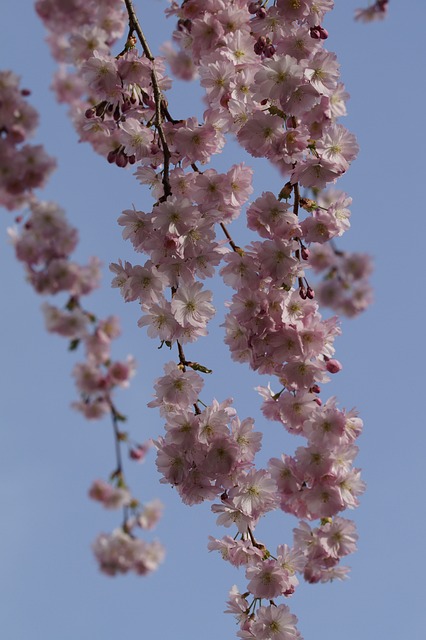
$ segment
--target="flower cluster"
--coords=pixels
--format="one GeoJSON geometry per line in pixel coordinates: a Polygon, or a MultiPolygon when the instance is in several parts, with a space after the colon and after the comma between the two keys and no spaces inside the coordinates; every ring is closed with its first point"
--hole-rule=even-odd
{"type": "Polygon", "coordinates": [[[123,526],[110,534],[100,533],[92,545],[94,554],[103,573],[113,576],[119,573],[126,573],[132,571],[139,575],[145,575],[157,569],[159,565],[164,559],[165,552],[163,547],[157,539],[149,542],[136,537],[134,529],[150,530],[154,528],[161,517],[163,508],[162,504],[158,499],[142,505],[131,496],[130,492],[123,482],[123,478],[120,473],[119,486],[115,487],[101,480],[96,480],[92,485],[89,491],[89,497],[100,503],[107,509],[116,509],[123,508],[126,516],[123,526]],[[128,516],[131,511],[132,515],[128,516]]]}
{"type": "MultiPolygon", "coordinates": [[[[55,203],[38,201],[31,195],[28,211],[15,219],[20,226],[10,231],[17,259],[24,264],[27,279],[35,291],[42,295],[55,295],[63,292],[68,294],[68,301],[63,309],[46,302],[43,306],[47,330],[67,338],[70,342],[70,350],[77,349],[81,341],[85,346],[86,360],[75,365],[73,373],[81,399],[72,405],[88,419],[96,419],[110,413],[113,424],[117,465],[110,478],[111,482],[95,481],[89,492],[90,497],[100,502],[108,509],[123,508],[124,519],[122,528],[109,536],[104,534],[95,541],[94,551],[102,570],[110,574],[132,570],[142,575],[156,569],[164,554],[162,547],[158,541],[150,543],[137,539],[133,532],[135,528],[152,529],[160,517],[162,508],[158,501],[142,505],[131,495],[125,481],[121,449],[122,442],[128,446],[129,458],[142,461],[151,443],[133,443],[126,432],[120,430],[119,424],[126,419],[116,408],[113,402],[113,392],[118,387],[126,387],[135,371],[135,360],[130,356],[125,360],[111,360],[111,341],[120,335],[119,321],[114,315],[101,321],[82,307],[81,298],[89,294],[100,284],[100,263],[94,257],[86,267],[69,259],[78,242],[77,230],[68,223],[64,211],[55,203]]],[[[10,209],[21,206],[25,193],[7,201],[10,209]]],[[[15,169],[12,160],[16,161],[16,172],[20,169],[20,155],[9,157],[11,164],[9,169],[12,174],[15,169]]],[[[11,74],[3,73],[0,77],[15,79],[11,74]]],[[[16,92],[22,95],[17,85],[16,92]]],[[[38,117],[34,111],[34,121],[38,117]]]]}
{"type": "MultiPolygon", "coordinates": [[[[17,258],[25,264],[27,279],[39,294],[56,294],[64,290],[70,296],[64,310],[47,302],[43,306],[47,330],[70,339],[70,349],[76,349],[81,341],[85,345],[86,360],[75,365],[73,373],[81,398],[72,405],[88,419],[97,419],[107,414],[112,417],[117,445],[124,441],[129,446],[129,458],[140,460],[145,456],[147,445],[130,442],[127,433],[120,431],[117,424],[125,419],[116,409],[112,397],[115,388],[127,386],[135,371],[134,359],[130,356],[124,361],[114,361],[111,357],[111,342],[120,335],[118,320],[114,315],[100,321],[81,307],[80,297],[88,294],[99,284],[99,263],[94,258],[86,268],[69,260],[69,256],[76,246],[78,239],[76,230],[69,225],[62,210],[55,203],[33,201],[30,207],[30,215],[23,224],[20,233],[13,231],[12,235],[17,258]]],[[[133,570],[141,576],[155,569],[162,560],[164,552],[159,542],[148,543],[136,538],[132,533],[133,527],[151,528],[162,512],[158,506],[141,505],[131,495],[125,483],[121,453],[112,476],[113,484],[97,481],[91,487],[89,495],[109,509],[124,508],[125,515],[123,528],[114,532],[109,536],[103,534],[96,539],[93,549],[102,571],[111,574],[133,570]]]]}
{"type": "Polygon", "coordinates": [[[309,254],[309,264],[316,273],[324,273],[323,282],[317,284],[315,288],[318,301],[323,305],[331,308],[338,313],[352,318],[364,311],[372,303],[372,290],[369,279],[373,269],[371,257],[367,254],[337,250],[334,246],[326,245],[312,247],[309,254]]]}
{"type": "Polygon", "coordinates": [[[164,558],[164,549],[158,541],[148,542],[131,536],[122,529],[116,529],[110,534],[100,534],[93,544],[93,552],[99,564],[100,570],[107,575],[112,576],[119,574],[123,574],[132,571],[138,575],[146,575],[156,570],[164,558]]]}
{"type": "MultiPolygon", "coordinates": [[[[332,0],[317,2],[310,0],[294,3],[282,0],[269,7],[260,2],[235,1],[229,4],[219,0],[206,3],[190,0],[180,6],[174,2],[170,11],[179,18],[174,40],[186,55],[192,57],[200,76],[201,85],[205,88],[208,107],[204,119],[219,122],[222,133],[233,132],[242,146],[253,156],[267,158],[278,167],[283,175],[288,175],[292,184],[297,182],[304,187],[322,188],[344,173],[357,153],[358,148],[354,136],[334,120],[346,112],[345,103],[348,97],[339,78],[339,66],[335,55],[325,50],[323,45],[328,33],[320,26],[325,14],[333,7],[332,0]]],[[[178,55],[174,60],[174,71],[182,58],[178,55]]]]}
{"type": "MultiPolygon", "coordinates": [[[[25,264],[27,279],[38,294],[55,294],[65,291],[76,298],[91,293],[99,284],[100,274],[99,263],[97,259],[92,259],[89,265],[83,267],[68,259],[70,255],[75,249],[78,242],[78,235],[77,230],[69,225],[64,212],[57,204],[50,202],[33,201],[29,207],[30,215],[25,219],[20,217],[21,227],[19,232],[12,230],[11,235],[14,245],[17,259],[25,264]]],[[[70,337],[77,337],[77,332],[70,337]]],[[[81,324],[76,321],[76,325],[81,324]]]]}
{"type": "Polygon", "coordinates": [[[25,142],[33,135],[38,123],[38,114],[26,99],[30,92],[19,87],[19,78],[10,71],[1,71],[0,76],[0,205],[11,210],[20,208],[31,200],[33,190],[44,185],[45,181],[56,165],[55,161],[47,155],[42,145],[32,145],[25,142]]]}
{"type": "MultiPolygon", "coordinates": [[[[184,79],[188,71],[187,58],[193,60],[193,74],[199,73],[201,85],[205,88],[208,107],[204,114],[206,123],[215,122],[222,134],[233,133],[241,145],[254,157],[266,157],[289,180],[279,200],[289,197],[293,184],[316,193],[316,201],[305,197],[298,199],[298,215],[304,210],[306,216],[296,234],[308,245],[324,244],[345,232],[349,227],[351,197],[338,190],[321,191],[345,172],[359,150],[355,137],[336,120],[346,114],[347,93],[339,77],[339,67],[336,56],[323,48],[328,35],[321,25],[325,13],[332,8],[334,2],[278,2],[268,8],[264,2],[234,2],[229,5],[222,2],[201,3],[191,0],[182,4],[173,3],[168,13],[178,15],[178,25],[173,37],[180,50],[177,54],[168,46],[166,54],[174,72],[184,79]]],[[[365,309],[371,301],[370,289],[366,277],[353,279],[341,266],[333,283],[334,308],[348,315],[354,315],[365,309]]],[[[272,237],[267,225],[259,221],[257,209],[249,219],[249,226],[265,238],[272,237]]],[[[269,209],[269,215],[278,216],[272,194],[265,194],[258,208],[269,209]]],[[[328,281],[321,289],[331,289],[328,281]]],[[[282,211],[286,208],[282,202],[278,210],[282,211]]],[[[275,229],[275,235],[279,236],[281,229],[275,229]]]]}
{"type": "MultiPolygon", "coordinates": [[[[168,180],[173,193],[166,201],[157,203],[149,214],[141,211],[125,210],[118,223],[124,228],[123,237],[131,241],[136,251],[146,253],[150,258],[142,265],[133,266],[128,262],[111,264],[111,270],[116,274],[112,285],[119,288],[126,301],[138,300],[144,313],[138,325],[148,327],[148,335],[171,344],[178,341],[182,344],[193,341],[207,333],[206,326],[214,314],[211,291],[204,290],[200,281],[212,276],[224,253],[230,251],[217,242],[215,227],[238,216],[241,208],[252,191],[251,182],[252,170],[242,165],[235,165],[225,174],[220,174],[211,168],[204,173],[187,173],[177,167],[169,171],[168,180]],[[166,296],[167,289],[173,291],[170,301],[166,296]]],[[[140,167],[135,174],[142,183],[153,182],[163,188],[152,169],[140,167]]]]}
{"type": "MultiPolygon", "coordinates": [[[[339,560],[355,550],[355,525],[339,515],[346,509],[356,507],[364,485],[354,464],[362,423],[356,412],[339,409],[335,398],[321,399],[322,385],[343,367],[335,357],[334,339],[340,332],[337,318],[323,319],[305,271],[311,267],[319,272],[322,251],[328,280],[316,290],[322,300],[325,287],[334,279],[334,305],[351,316],[366,306],[369,295],[364,284],[370,268],[367,258],[351,261],[328,244],[349,229],[351,198],[339,191],[320,192],[344,174],[359,150],[354,136],[336,120],[346,113],[347,92],[340,80],[338,58],[323,47],[328,34],[322,23],[334,0],[277,0],[273,3],[243,0],[173,1],[167,13],[178,18],[173,38],[180,50],[166,47],[166,56],[175,75],[188,79],[198,74],[206,93],[206,109],[201,123],[195,118],[173,119],[163,93],[171,86],[162,60],[152,56],[130,0],[125,0],[130,27],[123,50],[115,57],[110,48],[120,29],[97,32],[100,8],[74,22],[53,9],[49,0],[40,0],[36,5],[51,33],[61,35],[65,53],[51,36],[56,59],[76,66],[80,84],[75,94],[58,91],[60,99],[70,103],[79,135],[116,166],[136,165],[136,179],[149,186],[156,202],[151,211],[125,210],[119,219],[124,238],[148,258],[140,265],[120,261],[111,265],[114,283],[126,301],[139,301],[143,314],[138,325],[147,327],[149,336],[176,350],[176,361],[167,363],[149,406],[158,407],[165,422],[165,435],[157,439],[157,466],[164,482],[174,486],[186,505],[214,499],[212,509],[220,525],[237,528],[236,537],[210,538],[209,547],[235,566],[245,566],[247,587],[243,595],[233,588],[228,609],[239,620],[239,638],[287,640],[300,637],[293,614],[275,599],[292,595],[298,583],[297,572],[310,582],[322,582],[346,576],[339,560]],[[202,284],[219,266],[223,281],[235,290],[225,320],[225,339],[233,359],[274,378],[279,390],[259,386],[264,417],[280,422],[288,432],[306,439],[294,454],[273,458],[265,469],[255,467],[255,457],[262,443],[251,416],[240,421],[230,399],[206,404],[199,397],[208,368],[187,358],[182,347],[206,335],[208,322],[215,312],[211,293],[202,284]],[[252,169],[236,164],[225,174],[203,167],[225,146],[227,134],[233,134],[241,146],[253,156],[267,158],[286,180],[278,194],[266,191],[247,208],[247,225],[259,237],[243,249],[234,242],[226,225],[237,218],[251,193],[252,169]],[[280,544],[274,556],[253,533],[261,517],[277,507],[300,519],[292,547],[280,544]],[[226,235],[225,244],[217,239],[219,229],[226,235]]],[[[99,538],[94,549],[104,571],[112,574],[138,568],[139,547],[128,540],[123,546],[123,533],[99,538]]],[[[91,493],[107,507],[118,502],[130,509],[132,501],[122,485],[110,489],[97,484],[91,493]]],[[[122,29],[117,2],[107,2],[122,29]]]]}
{"type": "Polygon", "coordinates": [[[81,139],[90,142],[97,152],[107,157],[108,161],[122,167],[144,159],[150,164],[156,161],[151,157],[160,152],[158,141],[151,125],[155,114],[155,100],[152,75],[161,90],[169,88],[171,82],[164,76],[164,64],[158,58],[154,63],[134,51],[135,38],[129,37],[122,52],[117,56],[112,55],[111,48],[117,39],[123,35],[126,20],[122,2],[118,0],[109,0],[103,3],[74,0],[63,7],[50,0],[37,0],[35,8],[49,32],[48,39],[53,57],[61,64],[53,82],[58,101],[70,104],[70,113],[81,139]]]}
{"type": "MultiPolygon", "coordinates": [[[[344,173],[358,150],[354,137],[335,120],[345,113],[346,94],[339,80],[336,58],[322,49],[326,33],[321,24],[323,14],[332,4],[303,2],[296,11],[283,1],[268,9],[259,3],[187,1],[180,7],[174,2],[170,11],[180,18],[175,36],[181,45],[181,53],[171,60],[176,72],[188,75],[185,57],[191,57],[206,90],[208,106],[201,125],[193,118],[177,122],[165,115],[152,122],[158,142],[148,167],[144,152],[135,158],[138,180],[149,185],[157,202],[151,213],[125,210],[119,221],[135,249],[149,255],[143,267],[119,263],[111,266],[125,301],[138,300],[145,314],[139,324],[148,327],[149,335],[178,349],[178,363],[167,363],[164,375],[156,381],[152,407],[158,407],[165,420],[165,436],[157,439],[157,465],[163,481],[175,486],[186,505],[211,500],[220,525],[237,528],[236,538],[211,539],[209,545],[233,565],[246,567],[247,588],[243,596],[235,593],[229,608],[238,616],[241,638],[298,637],[295,618],[284,604],[276,605],[275,598],[291,596],[297,584],[296,572],[312,583],[344,577],[347,570],[338,566],[340,559],[355,550],[355,525],[339,516],[344,509],[356,507],[364,487],[359,470],[352,466],[358,450],[354,443],[363,426],[355,411],[339,410],[334,397],[322,404],[320,386],[342,367],[334,357],[334,339],[340,332],[336,318],[322,320],[313,290],[305,276],[313,252],[348,230],[350,197],[341,192],[329,192],[312,200],[300,195],[300,186],[318,191],[344,173]],[[271,459],[267,469],[256,469],[253,460],[262,442],[251,417],[240,421],[229,400],[206,405],[199,399],[205,367],[187,360],[181,346],[206,334],[206,325],[213,313],[210,295],[198,280],[209,277],[222,259],[221,277],[235,290],[225,321],[226,340],[233,358],[264,374],[276,377],[281,389],[278,393],[262,387],[264,417],[281,422],[288,431],[307,440],[292,456],[271,459]],[[255,157],[267,157],[289,179],[278,196],[266,191],[247,208],[248,227],[261,237],[243,249],[233,242],[225,225],[235,219],[251,191],[251,171],[236,165],[226,174],[197,168],[222,149],[225,133],[234,133],[241,145],[255,157]],[[260,518],[277,507],[301,519],[292,548],[280,544],[274,557],[253,535],[260,518]],[[214,225],[221,226],[233,251],[226,250],[215,240],[214,225]],[[311,530],[309,521],[320,519],[319,526],[311,530]],[[262,607],[262,598],[271,603],[262,607]]],[[[157,114],[165,99],[160,94],[155,105],[157,114]]]]}

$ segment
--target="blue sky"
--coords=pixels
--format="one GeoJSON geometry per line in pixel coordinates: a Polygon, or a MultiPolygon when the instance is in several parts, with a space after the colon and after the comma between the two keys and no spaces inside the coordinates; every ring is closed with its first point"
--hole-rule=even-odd
{"type": "MultiPolygon", "coordinates": [[[[302,585],[288,604],[299,617],[299,629],[306,640],[354,640],[374,638],[423,640],[426,618],[424,613],[425,433],[422,398],[425,394],[424,212],[425,138],[424,32],[426,5],[391,1],[388,20],[366,26],[354,23],[351,16],[359,1],[347,0],[339,5],[325,23],[330,33],[328,48],[338,53],[343,79],[351,96],[344,124],[356,134],[362,151],[339,186],[353,196],[352,227],[340,246],[373,254],[375,303],[363,317],[343,323],[343,336],[337,340],[337,355],[345,367],[328,388],[346,408],[357,407],[366,423],[358,463],[369,486],[359,509],[348,515],[356,520],[360,533],[359,552],[347,560],[352,569],[349,581],[327,585],[302,585]]],[[[233,618],[222,613],[230,586],[246,584],[243,575],[206,550],[208,535],[221,536],[208,506],[184,507],[171,487],[159,484],[152,452],[144,466],[130,465],[131,485],[143,501],[159,496],[167,508],[156,533],[167,548],[167,560],[157,573],[145,579],[128,576],[111,579],[99,574],[89,546],[99,531],[109,531],[117,524],[116,514],[107,513],[86,497],[93,478],[106,477],[115,462],[109,421],[88,423],[68,407],[76,397],[70,372],[78,356],[67,352],[65,341],[45,333],[38,297],[31,291],[7,241],[6,231],[14,216],[2,211],[1,253],[3,302],[0,324],[2,401],[0,487],[2,514],[0,529],[0,631],[7,640],[113,640],[124,637],[211,639],[236,637],[233,618]]],[[[93,295],[90,304],[98,315],[119,314],[124,331],[113,352],[117,358],[133,352],[140,366],[130,389],[119,394],[118,405],[129,418],[129,429],[140,441],[161,434],[162,422],[155,410],[148,409],[153,379],[159,376],[167,356],[135,325],[140,314],[136,305],[125,305],[111,285],[107,265],[119,257],[132,259],[131,247],[122,241],[116,219],[123,208],[151,208],[151,195],[136,182],[131,173],[110,166],[86,145],[79,144],[63,108],[57,105],[49,88],[53,69],[41,27],[30,2],[5,0],[2,7],[1,68],[12,68],[32,91],[31,101],[42,114],[38,138],[58,160],[58,168],[40,197],[60,202],[80,232],[81,241],[76,258],[84,262],[92,253],[100,256],[105,266],[104,288],[93,295]]],[[[231,362],[219,335],[222,310],[211,326],[209,337],[193,348],[193,355],[215,371],[207,390],[219,399],[232,395],[241,416],[253,415],[265,431],[263,460],[298,446],[278,425],[264,422],[259,411],[260,399],[252,388],[268,381],[231,362]]],[[[164,1],[136,2],[154,52],[167,37],[173,25],[162,18],[164,1]]],[[[258,529],[270,546],[288,541],[296,519],[274,512],[258,529]]],[[[171,98],[171,111],[183,117],[202,112],[199,92],[177,82],[171,98]]],[[[280,181],[265,163],[256,163],[255,193],[280,190],[280,181]]],[[[229,151],[213,159],[213,167],[223,171],[243,156],[234,144],[229,151]]],[[[216,293],[218,307],[232,295],[229,290],[216,293]]],[[[234,234],[244,234],[237,224],[234,234]]]]}

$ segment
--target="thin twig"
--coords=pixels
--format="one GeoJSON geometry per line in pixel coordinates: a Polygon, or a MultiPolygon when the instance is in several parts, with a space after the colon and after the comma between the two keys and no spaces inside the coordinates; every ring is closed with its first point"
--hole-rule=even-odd
{"type": "Polygon", "coordinates": [[[159,200],[164,202],[172,193],[169,177],[171,154],[167,142],[163,126],[163,113],[173,122],[168,112],[165,99],[161,91],[155,67],[155,58],[152,53],[141,27],[133,6],[132,0],[125,0],[125,3],[129,19],[129,36],[136,32],[145,55],[152,65],[151,76],[151,80],[153,88],[156,118],[155,125],[160,139],[163,152],[163,177],[162,181],[164,189],[164,194],[159,200]]]}

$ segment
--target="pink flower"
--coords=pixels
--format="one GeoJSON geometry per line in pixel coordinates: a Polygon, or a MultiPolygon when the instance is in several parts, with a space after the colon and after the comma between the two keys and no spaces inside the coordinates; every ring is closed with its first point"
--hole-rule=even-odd
{"type": "Polygon", "coordinates": [[[141,160],[142,158],[149,157],[151,152],[151,146],[153,143],[153,135],[150,129],[142,125],[135,118],[127,118],[126,121],[120,124],[120,133],[119,137],[120,141],[124,146],[124,151],[127,156],[135,156],[136,160],[141,160]]]}
{"type": "Polygon", "coordinates": [[[324,95],[331,95],[334,90],[335,90],[339,76],[339,65],[335,54],[325,51],[320,51],[310,60],[309,60],[305,75],[310,81],[314,88],[324,95]]]}
{"type": "Polygon", "coordinates": [[[377,0],[374,4],[366,8],[360,9],[355,10],[355,19],[364,22],[369,22],[377,20],[384,19],[387,13],[388,9],[388,0],[377,0]]]}
{"type": "Polygon", "coordinates": [[[87,333],[87,327],[89,320],[86,314],[78,307],[70,311],[62,311],[56,307],[47,303],[43,303],[42,308],[45,318],[45,322],[47,331],[54,333],[73,339],[83,338],[87,333]]]}
{"type": "Polygon", "coordinates": [[[138,526],[145,530],[152,530],[156,525],[160,519],[162,515],[164,507],[160,500],[153,500],[153,501],[146,503],[143,507],[142,511],[138,514],[137,518],[137,522],[138,526]]]}
{"type": "Polygon", "coordinates": [[[165,375],[157,380],[155,384],[156,399],[148,404],[149,407],[161,406],[163,403],[167,405],[177,405],[184,408],[195,403],[203,386],[203,381],[200,375],[194,371],[187,370],[185,372],[172,361],[164,366],[165,375]]]}
{"type": "Polygon", "coordinates": [[[255,566],[249,566],[246,571],[246,576],[249,581],[247,587],[250,592],[257,598],[263,598],[272,599],[281,595],[289,588],[288,573],[279,564],[276,560],[271,559],[258,562],[255,566]]]}
{"type": "Polygon", "coordinates": [[[328,183],[333,182],[347,170],[339,166],[337,166],[333,163],[329,162],[324,159],[309,158],[303,162],[298,163],[291,176],[292,185],[299,181],[302,186],[323,189],[328,183]]]}
{"type": "Polygon", "coordinates": [[[356,542],[358,538],[355,523],[349,520],[336,516],[332,522],[328,522],[320,527],[318,534],[321,544],[328,555],[339,559],[344,556],[356,551],[356,542]]]}
{"type": "Polygon", "coordinates": [[[256,615],[256,620],[252,626],[253,636],[259,640],[294,640],[301,637],[296,627],[297,617],[293,614],[291,614],[289,608],[283,604],[276,606],[269,605],[260,607],[256,615]]]}
{"type": "Polygon", "coordinates": [[[210,161],[211,155],[219,152],[223,144],[219,142],[213,125],[199,125],[195,118],[191,118],[186,121],[186,125],[179,128],[176,132],[174,138],[174,143],[181,156],[191,163],[197,162],[206,163],[210,161]]]}
{"type": "Polygon", "coordinates": [[[345,171],[349,163],[357,156],[359,149],[355,136],[340,124],[332,124],[327,130],[325,134],[317,143],[316,148],[321,157],[329,161],[341,165],[345,171]]]}
{"type": "Polygon", "coordinates": [[[283,135],[283,120],[277,116],[271,115],[257,110],[248,120],[239,131],[237,137],[240,143],[252,156],[257,157],[268,156],[272,149],[272,145],[280,140],[283,135]]]}
{"type": "Polygon", "coordinates": [[[207,92],[209,101],[212,102],[219,101],[223,94],[230,91],[235,79],[235,69],[233,63],[221,57],[216,61],[214,61],[209,59],[208,64],[201,62],[200,70],[201,86],[205,87],[207,92]]]}
{"type": "Polygon", "coordinates": [[[110,534],[100,534],[93,544],[93,551],[103,573],[112,576],[118,573],[125,573],[132,571],[139,575],[144,575],[157,569],[159,564],[163,561],[165,553],[163,547],[157,540],[149,543],[130,536],[121,529],[117,529],[110,534]]]}
{"type": "Polygon", "coordinates": [[[95,480],[89,491],[89,497],[102,503],[105,508],[110,509],[118,509],[129,504],[131,500],[131,495],[128,489],[124,488],[114,487],[101,480],[95,480]]]}
{"type": "Polygon", "coordinates": [[[121,81],[117,71],[116,59],[101,55],[95,50],[92,57],[88,58],[81,68],[83,75],[91,87],[103,97],[109,98],[116,96],[118,87],[121,89],[121,81]]]}
{"type": "Polygon", "coordinates": [[[257,470],[251,469],[246,476],[240,478],[238,486],[230,490],[229,495],[235,505],[246,514],[257,518],[262,514],[274,509],[277,505],[277,485],[269,473],[264,470],[257,470]]]}
{"type": "Polygon", "coordinates": [[[136,362],[132,356],[128,356],[126,362],[120,361],[113,362],[109,365],[107,373],[109,381],[113,385],[117,385],[124,388],[128,386],[130,378],[135,375],[136,367],[136,362]]]}
{"type": "Polygon", "coordinates": [[[283,106],[288,98],[298,85],[303,83],[303,77],[304,69],[295,59],[288,55],[284,55],[275,59],[269,60],[265,60],[262,69],[258,71],[254,79],[256,86],[255,98],[260,102],[264,99],[273,100],[279,100],[283,106]]]}
{"type": "Polygon", "coordinates": [[[208,452],[202,464],[203,472],[209,477],[213,478],[223,476],[228,476],[234,471],[238,456],[238,449],[235,443],[228,437],[224,437],[213,440],[211,444],[208,452]]]}
{"type": "Polygon", "coordinates": [[[179,327],[174,317],[171,312],[170,302],[161,299],[158,304],[154,304],[149,307],[149,312],[140,318],[137,325],[141,327],[148,325],[148,335],[153,338],[158,337],[160,340],[173,342],[179,334],[179,327]]]}
{"type": "Polygon", "coordinates": [[[180,285],[177,292],[174,296],[171,303],[171,310],[176,320],[182,327],[191,326],[197,328],[203,328],[214,315],[215,311],[214,307],[210,303],[213,294],[209,291],[203,291],[202,283],[196,282],[191,285],[180,285]]]}

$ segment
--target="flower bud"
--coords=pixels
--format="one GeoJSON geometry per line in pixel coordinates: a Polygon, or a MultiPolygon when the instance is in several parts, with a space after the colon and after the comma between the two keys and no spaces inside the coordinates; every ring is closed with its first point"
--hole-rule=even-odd
{"type": "Polygon", "coordinates": [[[333,374],[337,373],[342,369],[342,365],[338,360],[334,359],[329,359],[326,363],[326,368],[328,372],[333,374]]]}
{"type": "Polygon", "coordinates": [[[118,167],[122,168],[126,167],[128,163],[128,159],[126,155],[125,155],[123,151],[120,151],[117,155],[115,159],[115,162],[118,167]]]}
{"type": "Polygon", "coordinates": [[[266,38],[262,36],[260,37],[259,37],[255,44],[253,48],[256,55],[259,55],[264,51],[266,43],[266,38]]]}
{"type": "Polygon", "coordinates": [[[142,462],[146,456],[148,451],[150,447],[150,443],[143,443],[145,444],[140,444],[133,447],[129,450],[129,457],[133,460],[139,461],[142,462]]]}
{"type": "Polygon", "coordinates": [[[266,58],[272,58],[276,51],[275,45],[270,44],[268,45],[267,45],[264,51],[264,54],[266,58]]]}
{"type": "Polygon", "coordinates": [[[118,149],[116,149],[114,150],[109,152],[107,156],[107,160],[110,164],[115,163],[117,154],[118,153],[118,149]]]}

